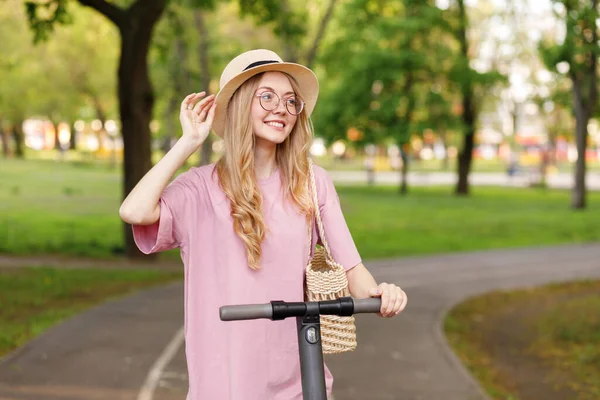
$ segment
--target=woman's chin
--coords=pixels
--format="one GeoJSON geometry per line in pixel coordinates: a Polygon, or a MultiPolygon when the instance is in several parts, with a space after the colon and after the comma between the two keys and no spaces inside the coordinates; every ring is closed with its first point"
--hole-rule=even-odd
{"type": "Polygon", "coordinates": [[[260,139],[260,141],[268,142],[274,144],[279,144],[283,142],[287,138],[288,134],[285,132],[261,132],[257,134],[256,135],[257,139],[260,139]]]}

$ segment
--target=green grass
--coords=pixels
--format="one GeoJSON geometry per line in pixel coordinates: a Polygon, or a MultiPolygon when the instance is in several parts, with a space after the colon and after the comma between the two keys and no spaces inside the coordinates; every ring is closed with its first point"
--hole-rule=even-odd
{"type": "MultiPolygon", "coordinates": [[[[397,195],[395,187],[346,186],[338,188],[346,218],[361,254],[365,259],[509,247],[600,241],[600,214],[596,205],[600,202],[600,193],[589,193],[589,209],[584,212],[575,212],[569,209],[570,195],[569,191],[504,188],[474,187],[472,196],[467,198],[453,196],[451,187],[413,188],[407,197],[397,195]]],[[[119,173],[111,169],[78,164],[43,161],[3,160],[0,164],[0,228],[0,253],[17,254],[35,254],[58,253],[78,256],[109,257],[123,254],[123,234],[118,212],[121,194],[121,178],[119,173]]]]}
{"type": "Polygon", "coordinates": [[[85,309],[114,297],[123,295],[139,289],[161,284],[183,278],[180,272],[170,272],[131,270],[120,270],[116,271],[100,270],[66,269],[62,270],[40,267],[30,268],[10,268],[0,269],[0,350],[0,357],[35,337],[56,323],[85,309]]]}
{"type": "MultiPolygon", "coordinates": [[[[580,400],[600,399],[600,292],[593,293],[557,304],[548,312],[539,317],[535,323],[536,339],[531,346],[531,352],[542,358],[555,369],[569,371],[577,378],[570,382],[570,387],[580,395],[580,400]]],[[[596,287],[600,288],[600,284],[596,287]]]]}
{"type": "Polygon", "coordinates": [[[554,284],[523,290],[494,292],[470,299],[458,305],[445,318],[445,331],[448,341],[464,364],[479,381],[493,399],[502,400],[517,400],[515,389],[511,378],[497,368],[497,363],[485,344],[486,326],[495,316],[510,313],[517,313],[524,305],[539,304],[539,312],[535,313],[533,318],[528,317],[525,328],[531,337],[527,345],[526,354],[539,362],[554,374],[560,374],[567,379],[568,385],[577,395],[577,400],[590,400],[600,398],[600,297],[600,281],[582,281],[566,283],[554,284]]]}
{"type": "Polygon", "coordinates": [[[594,206],[600,199],[600,193],[590,193],[590,209],[585,212],[574,212],[568,208],[570,195],[567,191],[480,187],[473,188],[473,194],[470,198],[452,196],[450,187],[413,188],[407,197],[398,197],[396,188],[345,187],[338,189],[347,221],[361,253],[366,258],[372,258],[524,246],[532,246],[595,241],[600,240],[600,230],[596,229],[600,221],[600,214],[594,206]]]}

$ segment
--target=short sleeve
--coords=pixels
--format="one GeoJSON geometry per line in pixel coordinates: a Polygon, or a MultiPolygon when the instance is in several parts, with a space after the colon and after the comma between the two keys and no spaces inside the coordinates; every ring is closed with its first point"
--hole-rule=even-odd
{"type": "MultiPolygon", "coordinates": [[[[314,166],[315,181],[317,188],[317,196],[319,201],[320,213],[325,233],[325,237],[335,261],[343,266],[345,270],[351,269],[362,261],[344,217],[338,195],[332,180],[327,172],[322,167],[314,166]]],[[[319,237],[321,243],[323,239],[319,237]]]]}
{"type": "Polygon", "coordinates": [[[180,175],[165,188],[159,200],[160,210],[160,215],[159,219],[156,223],[149,225],[133,225],[133,234],[135,242],[142,253],[147,254],[168,250],[182,246],[185,236],[184,232],[186,231],[185,221],[190,219],[183,217],[192,210],[197,210],[198,195],[197,186],[194,182],[195,175],[191,170],[180,175]]]}

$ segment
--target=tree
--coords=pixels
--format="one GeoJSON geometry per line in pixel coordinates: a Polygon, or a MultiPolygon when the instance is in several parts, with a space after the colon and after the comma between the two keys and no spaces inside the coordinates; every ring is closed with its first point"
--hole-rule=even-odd
{"type": "MultiPolygon", "coordinates": [[[[47,75],[53,77],[37,84],[39,91],[48,93],[40,107],[39,112],[48,117],[56,128],[59,122],[65,121],[72,122],[80,118],[101,120],[102,126],[98,135],[106,135],[105,124],[107,120],[117,118],[118,108],[115,93],[117,82],[116,71],[118,59],[118,31],[94,10],[74,4],[70,11],[73,20],[69,25],[57,27],[55,34],[48,38],[47,43],[43,46],[38,46],[38,51],[42,53],[41,59],[47,75]]],[[[71,148],[75,147],[74,130],[72,130],[71,148]]],[[[57,148],[59,144],[56,140],[57,148]]]]}
{"type": "Polygon", "coordinates": [[[575,209],[582,209],[586,207],[586,162],[585,158],[588,136],[588,123],[591,117],[597,112],[598,98],[598,58],[600,51],[597,22],[599,18],[598,0],[554,0],[555,4],[559,5],[557,17],[563,20],[565,25],[565,37],[563,42],[558,44],[548,41],[540,43],[540,51],[545,62],[549,69],[556,71],[563,70],[563,66],[568,66],[568,75],[572,83],[573,110],[576,122],[575,133],[577,152],[577,159],[575,167],[575,182],[572,192],[571,206],[575,209]]]}
{"type": "MultiPolygon", "coordinates": [[[[127,5],[122,5],[125,0],[114,3],[104,0],[76,0],[81,4],[95,10],[112,22],[119,29],[121,47],[118,71],[118,91],[119,107],[124,145],[124,169],[123,192],[125,197],[151,167],[150,125],[155,98],[149,75],[147,60],[153,32],[168,5],[168,0],[136,0],[127,5]]],[[[25,2],[29,23],[35,35],[35,41],[46,39],[56,23],[66,23],[70,20],[67,8],[69,0],[40,0],[25,2]]],[[[238,0],[244,12],[261,16],[261,21],[273,22],[281,9],[280,2],[273,0],[238,0]]],[[[125,238],[125,252],[130,257],[142,257],[142,253],[135,247],[130,224],[124,224],[125,238]]],[[[216,0],[178,0],[183,4],[187,4],[196,8],[209,8],[214,6],[216,0]]]]}
{"type": "MultiPolygon", "coordinates": [[[[121,48],[118,72],[118,93],[120,114],[124,145],[124,170],[123,191],[126,196],[151,167],[150,126],[154,96],[148,73],[147,57],[153,30],[165,8],[167,0],[137,0],[128,7],[122,7],[104,0],[77,0],[83,5],[93,8],[117,26],[120,34],[121,48]]],[[[68,21],[67,0],[48,0],[44,2],[25,2],[30,24],[35,33],[36,41],[46,39],[56,23],[64,23],[68,21]]],[[[130,224],[124,224],[127,256],[140,258],[141,254],[134,243],[130,224]]]]}
{"type": "Polygon", "coordinates": [[[468,177],[471,169],[477,116],[477,109],[475,97],[475,81],[478,77],[478,73],[471,68],[470,63],[470,55],[469,42],[467,33],[469,25],[469,21],[466,8],[463,0],[457,0],[458,15],[455,33],[460,49],[455,71],[455,77],[460,86],[460,90],[462,98],[462,117],[464,129],[464,139],[462,148],[459,153],[458,162],[458,179],[455,191],[456,195],[469,195],[469,186],[468,177]]]}
{"type": "Polygon", "coordinates": [[[43,72],[40,68],[40,63],[36,61],[38,56],[32,47],[29,33],[20,21],[23,17],[22,10],[18,6],[18,0],[9,0],[7,7],[0,8],[0,33],[4,39],[0,43],[0,80],[11,83],[0,85],[0,124],[2,125],[3,149],[5,156],[13,155],[19,158],[24,158],[24,138],[22,127],[24,119],[33,112],[40,95],[33,83],[43,81],[43,72]]]}
{"type": "MultiPolygon", "coordinates": [[[[408,153],[411,136],[422,131],[425,124],[432,126],[436,124],[428,117],[435,118],[435,113],[422,112],[428,103],[445,98],[422,95],[431,91],[431,81],[447,82],[440,78],[447,72],[452,51],[447,42],[450,37],[442,12],[429,1],[406,0],[402,1],[384,1],[354,0],[343,5],[337,18],[334,32],[321,57],[326,68],[328,81],[327,89],[315,118],[317,128],[331,140],[345,137],[348,128],[358,129],[364,135],[362,142],[379,142],[391,137],[400,149],[402,161],[400,193],[407,193],[406,176],[409,162],[408,153]]],[[[447,107],[438,107],[437,113],[441,113],[447,107]]]]}
{"type": "Polygon", "coordinates": [[[281,39],[283,50],[283,60],[291,62],[300,62],[309,68],[313,67],[317,58],[319,48],[326,34],[327,28],[333,17],[338,0],[327,0],[325,10],[320,10],[323,1],[294,2],[290,4],[290,0],[280,0],[281,4],[281,11],[276,20],[273,31],[281,39]],[[309,18],[309,14],[313,13],[315,14],[319,11],[323,12],[320,18],[309,18]]]}

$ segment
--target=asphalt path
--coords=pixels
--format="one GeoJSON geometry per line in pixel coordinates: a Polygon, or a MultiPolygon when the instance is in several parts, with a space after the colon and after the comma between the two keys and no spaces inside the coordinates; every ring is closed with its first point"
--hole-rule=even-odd
{"type": "MultiPolygon", "coordinates": [[[[521,288],[552,282],[600,277],[600,243],[537,248],[499,250],[365,262],[378,281],[396,282],[405,289],[409,297],[408,308],[396,319],[385,319],[365,314],[357,317],[359,347],[355,352],[327,357],[326,361],[335,376],[334,393],[336,400],[364,399],[435,400],[478,400],[487,398],[447,345],[442,332],[442,322],[445,314],[452,306],[472,296],[493,290],[521,288]]],[[[65,321],[9,355],[0,362],[0,399],[41,399],[56,400],[77,399],[170,400],[186,398],[187,377],[182,333],[182,283],[173,283],[101,305],[65,321]]]]}

